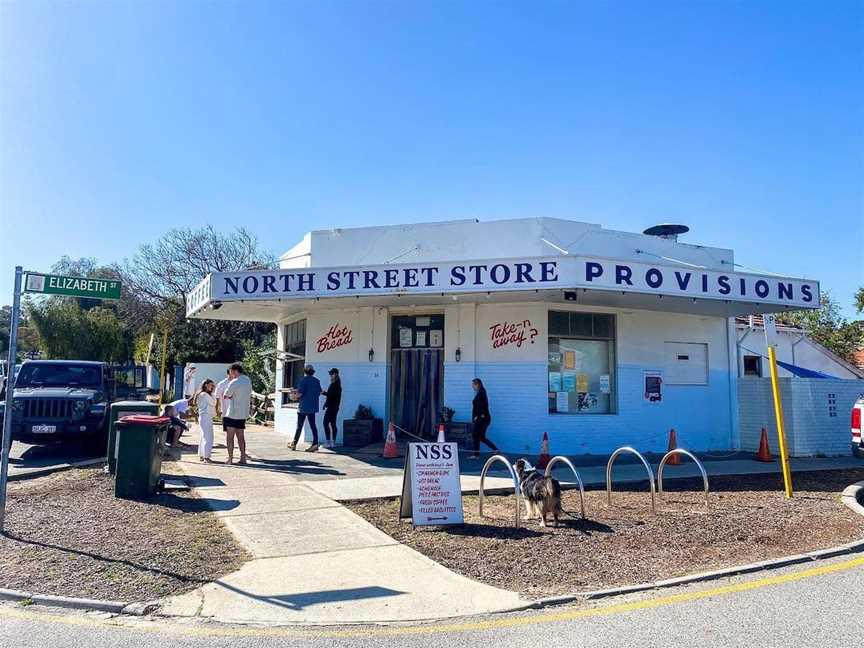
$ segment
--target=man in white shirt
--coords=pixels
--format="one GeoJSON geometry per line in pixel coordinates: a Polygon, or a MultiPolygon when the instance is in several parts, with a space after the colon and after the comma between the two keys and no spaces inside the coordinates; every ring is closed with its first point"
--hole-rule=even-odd
{"type": "Polygon", "coordinates": [[[224,391],[222,398],[226,406],[223,416],[223,427],[226,433],[226,442],[228,457],[228,464],[233,464],[233,452],[235,435],[240,451],[240,465],[247,464],[245,433],[245,423],[250,413],[252,386],[251,381],[244,372],[241,364],[235,362],[229,369],[229,376],[231,380],[224,391]]]}
{"type": "Polygon", "coordinates": [[[216,400],[219,414],[224,415],[227,408],[227,402],[223,400],[224,394],[227,387],[231,380],[230,369],[226,370],[226,377],[217,384],[214,393],[214,397],[216,400]]]}

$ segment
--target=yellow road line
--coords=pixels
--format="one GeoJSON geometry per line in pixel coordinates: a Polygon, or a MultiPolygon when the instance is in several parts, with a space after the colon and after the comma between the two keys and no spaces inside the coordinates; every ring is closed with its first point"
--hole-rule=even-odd
{"type": "Polygon", "coordinates": [[[864,556],[843,562],[830,564],[799,571],[707,589],[599,607],[499,617],[475,621],[433,622],[423,625],[353,628],[341,629],[260,628],[231,626],[219,627],[186,626],[181,623],[169,625],[154,624],[146,626],[119,622],[115,619],[99,619],[82,616],[61,616],[31,611],[26,609],[0,607],[0,619],[4,618],[68,624],[77,626],[110,628],[188,636],[289,636],[314,638],[323,637],[343,637],[425,635],[477,631],[571,621],[586,618],[623,614],[640,610],[656,608],[775,586],[844,571],[864,566],[864,556]]]}

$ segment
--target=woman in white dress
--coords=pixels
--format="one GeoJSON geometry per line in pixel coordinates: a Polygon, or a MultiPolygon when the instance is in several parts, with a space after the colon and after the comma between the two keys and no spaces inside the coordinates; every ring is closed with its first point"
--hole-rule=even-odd
{"type": "Polygon", "coordinates": [[[201,428],[201,439],[199,443],[199,457],[202,462],[211,463],[210,457],[213,447],[214,442],[213,419],[216,413],[216,400],[213,394],[215,387],[214,380],[206,379],[202,385],[201,390],[197,395],[195,399],[198,410],[199,420],[199,424],[201,428]]]}

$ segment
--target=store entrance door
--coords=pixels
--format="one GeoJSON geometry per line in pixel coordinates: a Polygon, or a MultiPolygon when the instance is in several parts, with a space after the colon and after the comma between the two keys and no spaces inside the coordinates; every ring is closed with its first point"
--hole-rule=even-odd
{"type": "Polygon", "coordinates": [[[435,438],[443,397],[444,351],[444,315],[427,315],[423,316],[394,316],[391,321],[390,394],[390,418],[395,425],[418,436],[429,439],[435,438]]]}

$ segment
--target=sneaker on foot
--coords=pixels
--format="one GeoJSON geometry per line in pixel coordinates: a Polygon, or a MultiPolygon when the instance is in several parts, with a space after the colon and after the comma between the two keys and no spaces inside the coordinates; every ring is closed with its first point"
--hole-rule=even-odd
{"type": "Polygon", "coordinates": [[[319,444],[313,444],[308,447],[305,451],[308,452],[317,452],[319,448],[319,444]]]}
{"type": "Polygon", "coordinates": [[[295,451],[296,449],[296,442],[290,442],[288,445],[288,449],[292,451],[295,451]]]}

